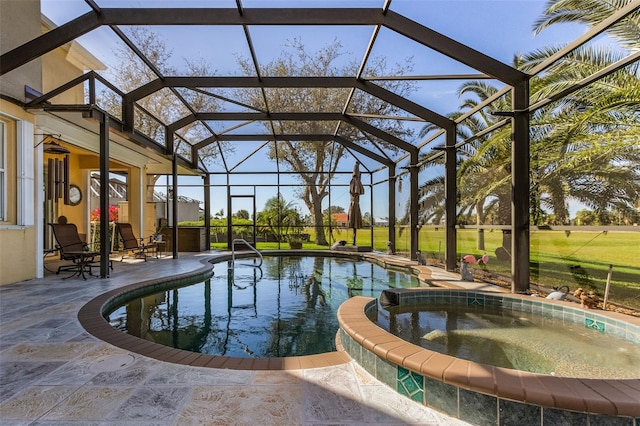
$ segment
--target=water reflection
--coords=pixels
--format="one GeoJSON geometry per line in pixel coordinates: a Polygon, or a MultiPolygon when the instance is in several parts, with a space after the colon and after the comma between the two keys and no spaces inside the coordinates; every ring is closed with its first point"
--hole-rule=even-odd
{"type": "Polygon", "coordinates": [[[414,287],[420,285],[416,278],[402,273],[390,272],[367,262],[340,260],[322,257],[277,257],[266,258],[261,269],[243,266],[230,269],[216,268],[216,276],[206,281],[139,298],[116,310],[109,316],[114,326],[128,333],[157,343],[201,353],[250,357],[277,357],[314,354],[335,350],[335,337],[338,327],[336,312],[342,302],[353,295],[378,296],[382,290],[390,287],[414,287]]]}

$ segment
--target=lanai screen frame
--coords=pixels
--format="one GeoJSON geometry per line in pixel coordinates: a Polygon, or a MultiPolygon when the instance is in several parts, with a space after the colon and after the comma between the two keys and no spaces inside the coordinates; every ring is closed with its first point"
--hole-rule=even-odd
{"type": "MultiPolygon", "coordinates": [[[[373,129],[354,115],[346,113],[348,102],[341,114],[309,113],[243,113],[242,119],[297,120],[341,120],[371,133],[407,152],[396,160],[375,157],[375,153],[363,150],[358,152],[389,168],[390,207],[396,175],[396,165],[409,158],[410,194],[411,257],[415,259],[418,241],[417,237],[418,155],[420,149],[444,133],[446,142],[443,151],[423,161],[431,161],[440,155],[445,155],[446,217],[446,267],[453,270],[456,264],[455,209],[456,148],[469,141],[457,142],[455,132],[457,123],[512,90],[512,110],[500,112],[509,117],[501,125],[512,124],[512,195],[511,212],[512,244],[512,292],[526,292],[529,285],[529,114],[544,105],[575,91],[637,59],[639,54],[629,56],[625,61],[533,106],[529,106],[529,79],[548,67],[560,58],[605,30],[638,8],[638,1],[630,3],[625,9],[607,19],[528,74],[510,67],[390,10],[391,0],[386,0],[382,8],[298,9],[244,8],[239,0],[235,9],[202,9],[100,8],[94,0],[85,0],[91,11],[3,55],[0,59],[0,76],[100,26],[108,26],[159,76],[156,80],[123,96],[122,121],[115,118],[93,105],[50,105],[46,101],[63,90],[54,91],[29,103],[26,109],[39,109],[47,111],[77,111],[100,122],[100,163],[101,179],[107,179],[109,130],[113,129],[132,141],[162,153],[172,160],[172,174],[176,182],[178,164],[200,170],[205,176],[205,186],[210,178],[198,157],[198,149],[218,141],[219,137],[193,144],[191,160],[183,159],[175,152],[174,137],[176,131],[193,120],[229,119],[231,113],[200,114],[176,91],[176,87],[213,87],[216,83],[235,87],[256,87],[264,91],[268,87],[346,87],[363,90],[440,127],[441,131],[417,145],[409,144],[377,129],[373,129]],[[501,92],[455,121],[449,119],[381,88],[362,76],[362,71],[381,27],[385,27],[481,72],[476,78],[493,78],[507,85],[501,92]],[[254,25],[373,25],[375,29],[359,70],[355,78],[293,77],[273,78],[260,75],[248,28],[254,25]],[[256,69],[257,78],[231,77],[184,77],[164,76],[120,29],[117,25],[238,25],[243,27],[256,69]],[[171,89],[192,114],[166,126],[166,139],[163,147],[135,131],[133,118],[136,101],[148,94],[165,87],[171,89]]],[[[101,182],[101,223],[108,223],[107,210],[106,182],[101,182]]],[[[340,140],[337,131],[332,135],[309,135],[320,138],[333,138],[336,142],[348,145],[350,141],[340,140]]],[[[101,78],[94,73],[90,73],[74,82],[101,78]]],[[[273,130],[273,140],[284,140],[288,135],[279,135],[273,130]]],[[[105,260],[101,266],[101,276],[106,276],[107,266],[105,260]]],[[[95,99],[95,84],[91,85],[90,99],[95,99]]],[[[177,241],[177,230],[174,226],[174,241],[177,241]]],[[[463,78],[453,75],[438,78],[463,78]]],[[[205,194],[205,206],[211,204],[205,194]]],[[[357,150],[358,145],[351,144],[351,149],[357,150]]],[[[390,222],[390,230],[396,226],[390,222]]]]}

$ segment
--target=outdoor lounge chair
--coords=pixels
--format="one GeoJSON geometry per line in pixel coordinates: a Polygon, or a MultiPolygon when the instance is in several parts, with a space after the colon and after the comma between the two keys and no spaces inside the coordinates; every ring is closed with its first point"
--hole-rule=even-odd
{"type": "MultiPolygon", "coordinates": [[[[91,275],[91,269],[94,265],[95,259],[99,254],[95,252],[90,251],[88,245],[80,239],[76,225],[63,221],[60,223],[50,223],[56,242],[56,247],[59,251],[61,260],[70,260],[73,264],[62,265],[58,267],[56,275],[63,271],[73,272],[72,277],[77,275],[85,278],[84,274],[87,270],[91,275]]],[[[111,269],[113,269],[113,264],[109,262],[111,269]]]]}
{"type": "Polygon", "coordinates": [[[127,253],[133,253],[136,258],[143,258],[146,262],[149,251],[154,250],[157,257],[157,244],[150,242],[145,244],[145,239],[136,237],[133,231],[131,224],[127,223],[115,223],[118,230],[122,244],[123,255],[121,260],[123,260],[127,253]]]}

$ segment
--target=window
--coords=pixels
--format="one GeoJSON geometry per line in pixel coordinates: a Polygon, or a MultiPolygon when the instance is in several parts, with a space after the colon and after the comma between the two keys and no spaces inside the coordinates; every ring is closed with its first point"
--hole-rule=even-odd
{"type": "Polygon", "coordinates": [[[7,194],[6,163],[6,152],[7,148],[6,135],[6,127],[4,122],[0,121],[0,221],[6,221],[7,215],[7,194]]]}
{"type": "Polygon", "coordinates": [[[17,225],[24,226],[34,226],[34,202],[35,196],[34,189],[34,127],[32,123],[24,120],[17,120],[17,127],[17,211],[17,225]]]}

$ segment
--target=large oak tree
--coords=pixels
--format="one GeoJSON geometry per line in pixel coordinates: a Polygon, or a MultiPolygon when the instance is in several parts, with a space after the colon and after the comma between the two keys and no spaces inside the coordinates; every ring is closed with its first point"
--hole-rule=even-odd
{"type": "MultiPolygon", "coordinates": [[[[311,213],[315,229],[316,244],[327,245],[323,222],[322,202],[329,193],[329,186],[340,162],[347,155],[343,146],[329,141],[280,141],[270,144],[269,158],[284,166],[285,170],[295,172],[304,186],[298,194],[311,213]]],[[[298,38],[290,42],[290,48],[283,51],[278,58],[262,66],[259,71],[262,76],[351,76],[357,73],[358,63],[339,64],[344,54],[341,43],[337,40],[315,52],[309,52],[298,38]]],[[[284,88],[266,91],[269,111],[278,112],[306,111],[313,112],[343,112],[349,89],[303,88],[284,88]]],[[[334,134],[336,127],[335,122],[317,122],[276,121],[272,130],[268,122],[266,126],[267,133],[274,131],[290,134],[334,134]]],[[[361,114],[392,115],[398,112],[395,106],[356,90],[346,111],[357,111],[361,114]]],[[[366,69],[366,75],[404,75],[412,69],[412,62],[409,58],[402,64],[389,66],[384,58],[369,59],[366,69]]],[[[367,119],[369,123],[399,137],[407,136],[411,133],[398,121],[374,119],[367,119]]],[[[414,88],[411,82],[404,80],[386,80],[379,84],[400,95],[408,95],[414,88]]],[[[367,143],[367,136],[351,126],[341,124],[338,134],[351,140],[367,143]]],[[[242,91],[237,95],[243,97],[243,103],[263,108],[265,104],[262,93],[255,91],[242,91]]],[[[256,71],[253,62],[245,58],[238,59],[246,75],[255,75],[256,71]]]]}

